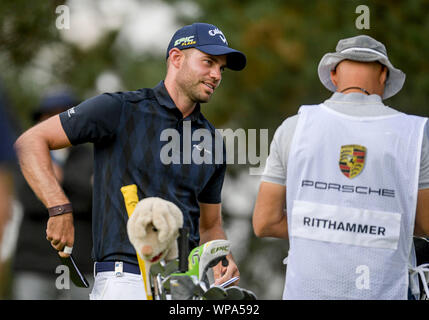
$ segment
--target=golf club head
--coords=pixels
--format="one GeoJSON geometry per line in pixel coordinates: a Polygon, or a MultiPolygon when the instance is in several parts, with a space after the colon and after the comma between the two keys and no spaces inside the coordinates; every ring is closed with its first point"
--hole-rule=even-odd
{"type": "Polygon", "coordinates": [[[257,300],[257,298],[255,294],[251,291],[243,288],[241,288],[244,295],[243,301],[244,300],[257,300]]]}
{"type": "Polygon", "coordinates": [[[174,275],[170,278],[171,300],[193,300],[196,291],[199,292],[198,288],[199,286],[195,284],[194,280],[190,276],[184,275],[174,275]]]}
{"type": "Polygon", "coordinates": [[[164,273],[164,269],[163,267],[160,263],[156,263],[156,264],[151,265],[149,272],[149,280],[150,286],[154,299],[159,300],[161,299],[161,295],[158,280],[158,275],[162,275],[163,271],[164,273]]]}
{"type": "Polygon", "coordinates": [[[163,267],[159,261],[158,263],[154,264],[151,265],[149,273],[154,276],[156,277],[159,274],[163,275],[165,270],[164,265],[163,267]]]}
{"type": "Polygon", "coordinates": [[[164,267],[164,269],[163,276],[166,277],[172,274],[173,273],[178,272],[179,268],[179,261],[176,259],[175,259],[166,263],[166,264],[164,267]]]}
{"type": "Polygon", "coordinates": [[[149,272],[149,277],[150,285],[153,295],[161,300],[161,295],[164,290],[167,290],[168,293],[170,289],[169,286],[168,276],[175,272],[177,272],[178,268],[178,260],[177,259],[167,262],[161,261],[155,264],[151,265],[149,272]],[[160,288],[161,283],[163,288],[160,288]]]}
{"type": "Polygon", "coordinates": [[[209,288],[205,282],[199,281],[199,284],[200,288],[204,291],[202,292],[206,292],[209,288]]]}
{"type": "Polygon", "coordinates": [[[156,287],[158,291],[158,300],[166,300],[166,291],[163,285],[163,277],[160,275],[162,274],[157,274],[156,279],[155,277],[156,287]]]}
{"type": "Polygon", "coordinates": [[[236,286],[232,286],[225,289],[225,290],[227,294],[226,300],[244,300],[245,295],[242,290],[242,289],[236,286]]]}
{"type": "Polygon", "coordinates": [[[205,283],[197,280],[199,279],[195,276],[191,276],[191,277],[194,281],[195,287],[194,294],[196,298],[196,299],[201,300],[203,296],[203,294],[207,291],[207,287],[205,283]]]}
{"type": "Polygon", "coordinates": [[[73,256],[73,255],[69,254],[71,255],[67,257],[62,257],[58,255],[59,259],[61,260],[62,264],[68,267],[70,271],[70,279],[72,280],[73,284],[77,286],[78,287],[88,288],[89,284],[83,273],[81,271],[77,265],[73,256]]]}
{"type": "Polygon", "coordinates": [[[202,298],[205,300],[225,300],[227,297],[227,292],[222,288],[218,286],[214,286],[210,288],[202,295],[202,298]]]}

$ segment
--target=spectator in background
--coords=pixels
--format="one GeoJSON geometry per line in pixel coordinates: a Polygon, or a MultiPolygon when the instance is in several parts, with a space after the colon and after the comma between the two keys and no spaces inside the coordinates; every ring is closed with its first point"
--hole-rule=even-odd
{"type": "Polygon", "coordinates": [[[10,260],[8,255],[4,246],[4,234],[9,222],[10,222],[13,214],[14,188],[14,174],[16,167],[16,159],[13,148],[13,143],[16,137],[13,129],[9,122],[9,118],[6,111],[6,103],[3,94],[0,94],[0,299],[8,298],[10,271],[10,260]]]}
{"type": "MultiPolygon", "coordinates": [[[[90,289],[77,288],[70,281],[70,290],[56,288],[56,279],[62,273],[56,273],[56,269],[61,263],[58,254],[44,238],[39,236],[45,233],[46,222],[49,217],[47,210],[30,188],[21,174],[17,183],[19,199],[24,209],[24,217],[21,226],[14,266],[14,276],[13,299],[38,299],[42,300],[61,299],[88,299],[90,289]]],[[[81,270],[85,274],[87,279],[92,279],[93,264],[90,260],[92,246],[91,229],[92,187],[92,165],[93,159],[91,146],[87,144],[59,150],[52,150],[51,155],[56,176],[73,202],[76,239],[73,254],[81,270]]],[[[43,121],[79,103],[76,98],[70,91],[62,89],[47,94],[42,100],[38,110],[32,115],[35,123],[43,121]]]]}

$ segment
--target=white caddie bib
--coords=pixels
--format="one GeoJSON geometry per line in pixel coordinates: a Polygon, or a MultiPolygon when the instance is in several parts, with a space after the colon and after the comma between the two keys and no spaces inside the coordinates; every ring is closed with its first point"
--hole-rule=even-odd
{"type": "Polygon", "coordinates": [[[288,159],[287,182],[287,211],[290,248],[288,256],[284,299],[406,299],[408,287],[408,265],[410,261],[418,187],[421,148],[424,126],[427,119],[402,113],[377,117],[353,117],[339,113],[322,105],[302,106],[299,112],[299,118],[288,159]]]}

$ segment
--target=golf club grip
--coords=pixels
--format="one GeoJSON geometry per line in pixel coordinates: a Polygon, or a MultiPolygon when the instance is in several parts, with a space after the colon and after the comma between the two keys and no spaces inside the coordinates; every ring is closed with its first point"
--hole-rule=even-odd
{"type": "Polygon", "coordinates": [[[178,247],[179,255],[179,270],[180,272],[184,272],[188,271],[188,266],[189,244],[189,239],[188,241],[189,233],[189,228],[185,227],[179,229],[178,247]]]}

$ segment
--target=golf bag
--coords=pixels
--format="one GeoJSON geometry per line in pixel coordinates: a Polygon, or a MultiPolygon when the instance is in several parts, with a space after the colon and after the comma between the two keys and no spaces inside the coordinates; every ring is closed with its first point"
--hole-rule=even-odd
{"type": "Polygon", "coordinates": [[[228,240],[213,240],[195,248],[189,253],[188,238],[188,228],[181,228],[178,240],[179,258],[168,262],[162,261],[151,266],[149,280],[153,296],[155,300],[256,300],[255,294],[249,290],[235,286],[230,285],[239,278],[234,278],[218,286],[210,285],[207,273],[209,269],[221,262],[225,266],[229,265],[226,257],[230,252],[230,245],[228,240]]]}

